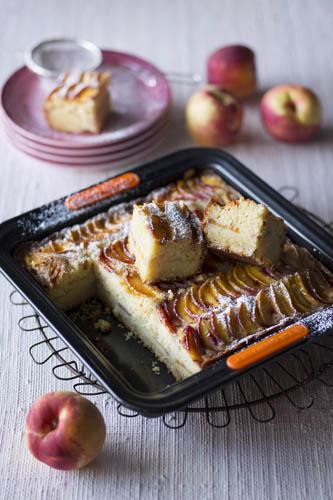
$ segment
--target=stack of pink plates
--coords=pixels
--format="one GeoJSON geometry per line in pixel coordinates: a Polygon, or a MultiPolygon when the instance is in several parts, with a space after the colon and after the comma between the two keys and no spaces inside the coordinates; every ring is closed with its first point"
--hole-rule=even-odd
{"type": "Polygon", "coordinates": [[[159,145],[166,136],[171,97],[168,83],[164,75],[153,65],[133,55],[111,51],[103,51],[103,63],[101,70],[111,71],[110,91],[112,98],[112,113],[102,132],[96,135],[88,134],[73,134],[58,132],[48,127],[43,114],[43,103],[46,96],[55,84],[49,80],[40,78],[25,67],[20,68],[6,82],[1,90],[0,103],[0,114],[4,132],[9,141],[18,149],[29,155],[41,160],[66,166],[93,166],[103,164],[113,165],[136,160],[146,155],[159,145]]]}

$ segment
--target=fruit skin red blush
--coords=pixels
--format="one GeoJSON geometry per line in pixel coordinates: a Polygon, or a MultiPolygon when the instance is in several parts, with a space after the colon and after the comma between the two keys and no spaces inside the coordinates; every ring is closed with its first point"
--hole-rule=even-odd
{"type": "Polygon", "coordinates": [[[102,61],[102,54],[100,49],[97,45],[90,41],[73,38],[59,38],[55,39],[47,39],[36,44],[26,51],[24,57],[27,67],[33,72],[40,76],[48,78],[56,78],[62,73],[75,70],[84,71],[89,71],[94,70],[99,67],[102,61]]]}

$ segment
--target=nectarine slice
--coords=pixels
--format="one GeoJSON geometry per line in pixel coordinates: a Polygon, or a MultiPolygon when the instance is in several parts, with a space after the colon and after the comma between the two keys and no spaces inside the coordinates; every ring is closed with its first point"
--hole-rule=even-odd
{"type": "Polygon", "coordinates": [[[125,281],[131,293],[138,295],[141,295],[158,299],[164,297],[158,288],[151,285],[145,284],[141,279],[138,274],[132,272],[125,275],[125,281]]]}
{"type": "Polygon", "coordinates": [[[274,280],[274,278],[267,273],[260,269],[259,267],[250,265],[246,265],[245,268],[246,273],[256,282],[257,282],[262,285],[267,285],[271,284],[274,280]]]}
{"type": "Polygon", "coordinates": [[[215,336],[212,331],[211,326],[209,319],[203,318],[199,318],[198,328],[202,341],[208,349],[216,351],[218,350],[217,345],[218,347],[218,340],[215,336]]]}
{"type": "Polygon", "coordinates": [[[218,315],[214,313],[213,313],[210,318],[211,327],[213,332],[226,344],[230,343],[230,337],[226,323],[224,314],[220,314],[218,315]]]}

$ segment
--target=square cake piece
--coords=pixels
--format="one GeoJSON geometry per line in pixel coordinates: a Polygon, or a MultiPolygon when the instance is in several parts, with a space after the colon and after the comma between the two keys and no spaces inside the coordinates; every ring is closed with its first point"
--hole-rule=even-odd
{"type": "Polygon", "coordinates": [[[95,72],[76,72],[64,74],[58,84],[47,97],[44,103],[44,111],[47,122],[50,127],[63,132],[80,133],[84,132],[99,133],[102,129],[106,119],[111,110],[110,99],[108,90],[108,86],[110,79],[110,74],[106,72],[95,72]]]}
{"type": "Polygon", "coordinates": [[[208,247],[215,252],[224,254],[259,265],[272,267],[278,263],[286,237],[286,227],[282,219],[272,214],[266,206],[257,203],[251,200],[242,198],[233,201],[223,206],[216,201],[212,200],[206,208],[204,219],[204,232],[206,236],[208,247]]]}
{"type": "Polygon", "coordinates": [[[154,282],[185,278],[199,272],[205,255],[205,247],[203,235],[199,220],[187,207],[184,203],[166,201],[159,204],[153,202],[135,206],[129,232],[129,247],[135,258],[136,267],[143,281],[152,283],[154,282]]]}

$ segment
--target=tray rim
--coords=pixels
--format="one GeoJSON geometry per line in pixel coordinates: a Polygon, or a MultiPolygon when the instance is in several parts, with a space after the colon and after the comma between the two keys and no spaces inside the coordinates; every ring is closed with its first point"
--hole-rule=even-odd
{"type": "MultiPolygon", "coordinates": [[[[12,284],[74,353],[96,378],[119,403],[146,416],[158,416],[180,408],[218,388],[260,365],[268,363],[277,357],[292,349],[297,349],[303,342],[257,364],[246,370],[234,372],[227,367],[224,359],[216,362],[199,373],[154,393],[145,393],[135,390],[89,339],[82,335],[79,329],[47,296],[41,287],[28,272],[17,263],[11,254],[14,246],[27,239],[45,237],[54,232],[58,224],[52,225],[46,230],[30,234],[18,234],[18,224],[25,218],[41,214],[55,204],[63,209],[64,197],[60,199],[10,219],[0,224],[0,270],[12,284]]],[[[190,168],[211,168],[229,183],[248,196],[266,204],[278,215],[283,216],[293,234],[312,246],[326,264],[333,268],[333,237],[327,232],[232,156],[224,151],[204,148],[191,148],[176,152],[130,169],[138,174],[142,182],[138,188],[72,214],[60,225],[59,229],[85,220],[92,216],[124,201],[128,201],[148,192],[155,187],[164,185],[168,183],[167,177],[179,178],[182,173],[190,168]],[[156,182],[156,169],[165,177],[162,183],[156,182]],[[151,187],[153,172],[156,186],[151,187]],[[169,165],[168,173],[164,170],[169,165]]]]}

